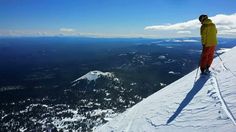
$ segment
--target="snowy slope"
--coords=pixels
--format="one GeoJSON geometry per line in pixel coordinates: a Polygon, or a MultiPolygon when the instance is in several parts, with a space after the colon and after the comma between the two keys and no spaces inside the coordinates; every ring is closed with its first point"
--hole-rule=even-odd
{"type": "Polygon", "coordinates": [[[217,56],[212,65],[212,75],[208,77],[198,77],[194,86],[194,80],[197,69],[187,75],[145,99],[125,112],[114,118],[114,119],[102,126],[95,128],[94,131],[105,132],[115,131],[134,132],[144,131],[149,132],[155,131],[162,132],[185,132],[189,131],[194,132],[236,132],[236,122],[235,124],[236,111],[236,47],[231,50],[226,52],[225,54],[221,55],[223,62],[217,56]]]}

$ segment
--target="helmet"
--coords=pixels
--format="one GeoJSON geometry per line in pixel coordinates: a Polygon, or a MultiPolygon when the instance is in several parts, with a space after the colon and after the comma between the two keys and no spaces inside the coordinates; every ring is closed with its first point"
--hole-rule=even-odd
{"type": "Polygon", "coordinates": [[[208,18],[208,16],[203,14],[199,16],[199,21],[202,22],[206,19],[208,18]]]}

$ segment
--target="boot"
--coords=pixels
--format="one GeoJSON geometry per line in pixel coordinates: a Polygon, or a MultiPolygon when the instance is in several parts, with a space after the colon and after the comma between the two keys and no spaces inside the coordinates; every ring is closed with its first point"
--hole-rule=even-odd
{"type": "Polygon", "coordinates": [[[206,66],[208,67],[205,69],[205,72],[209,74],[211,71],[209,70],[210,66],[206,66]]]}
{"type": "Polygon", "coordinates": [[[201,75],[207,75],[206,70],[205,68],[200,68],[201,72],[201,75]]]}

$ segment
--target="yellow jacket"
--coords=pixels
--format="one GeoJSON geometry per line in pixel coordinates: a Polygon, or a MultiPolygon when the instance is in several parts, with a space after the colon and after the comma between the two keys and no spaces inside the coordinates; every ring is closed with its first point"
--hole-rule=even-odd
{"type": "Polygon", "coordinates": [[[213,23],[212,22],[210,19],[205,19],[207,20],[203,21],[203,23],[201,27],[201,40],[202,44],[206,47],[214,46],[217,45],[217,30],[215,24],[213,23]]]}

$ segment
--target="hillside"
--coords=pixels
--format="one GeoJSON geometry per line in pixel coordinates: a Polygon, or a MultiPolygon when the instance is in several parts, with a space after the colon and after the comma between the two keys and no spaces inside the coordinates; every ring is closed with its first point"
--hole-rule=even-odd
{"type": "Polygon", "coordinates": [[[155,131],[162,132],[173,131],[177,132],[190,131],[222,132],[223,131],[232,132],[236,130],[236,124],[235,120],[236,114],[236,58],[236,48],[234,48],[219,57],[223,58],[220,60],[218,56],[214,60],[211,70],[212,71],[211,76],[200,77],[199,75],[194,84],[194,81],[197,70],[195,70],[182,78],[169,85],[145,99],[123,113],[119,115],[109,122],[102,126],[95,128],[94,131],[102,132],[109,131],[120,131],[131,132],[146,131],[150,132],[155,131]]]}

